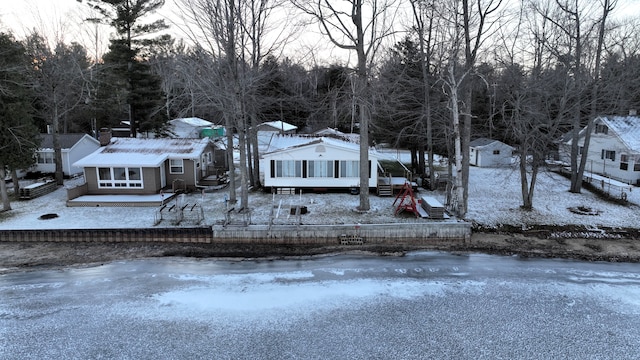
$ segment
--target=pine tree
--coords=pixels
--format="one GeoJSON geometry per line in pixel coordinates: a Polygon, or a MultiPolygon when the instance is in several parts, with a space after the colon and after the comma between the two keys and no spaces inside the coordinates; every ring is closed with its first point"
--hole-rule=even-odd
{"type": "Polygon", "coordinates": [[[34,124],[31,112],[31,102],[32,98],[26,85],[26,76],[27,60],[24,47],[18,42],[13,39],[11,35],[0,33],[0,197],[2,201],[2,211],[11,210],[5,179],[7,169],[11,170],[27,168],[34,163],[34,155],[39,145],[39,133],[37,128],[34,124]]]}
{"type": "MultiPolygon", "coordinates": [[[[163,19],[148,23],[143,23],[141,19],[161,8],[164,4],[164,0],[98,0],[86,2],[103,17],[98,21],[109,23],[116,31],[116,36],[111,42],[108,53],[103,57],[104,63],[100,68],[104,73],[99,75],[98,94],[97,106],[108,104],[120,104],[120,108],[116,110],[116,114],[123,114],[130,122],[130,136],[136,137],[138,129],[144,131],[153,130],[157,132],[162,132],[167,120],[162,109],[164,102],[164,95],[162,91],[160,77],[151,72],[151,68],[146,59],[149,54],[149,48],[161,43],[166,42],[170,39],[166,34],[154,38],[150,36],[168,28],[163,19]]],[[[108,125],[114,125],[119,119],[109,119],[108,125]]]]}

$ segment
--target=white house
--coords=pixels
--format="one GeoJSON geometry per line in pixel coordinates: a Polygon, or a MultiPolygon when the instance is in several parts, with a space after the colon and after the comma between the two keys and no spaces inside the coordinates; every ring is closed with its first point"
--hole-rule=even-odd
{"type": "Polygon", "coordinates": [[[469,142],[470,150],[470,165],[482,167],[495,167],[506,166],[511,165],[514,148],[500,141],[486,138],[479,138],[469,142]]]}
{"type": "MultiPolygon", "coordinates": [[[[604,176],[630,184],[640,185],[640,117],[635,115],[627,116],[600,116],[595,119],[587,156],[586,171],[604,176]]],[[[561,161],[569,163],[572,139],[568,139],[559,145],[559,156],[561,161]]],[[[586,127],[580,131],[578,143],[579,153],[583,153],[586,127]]]]}
{"type": "MultiPolygon", "coordinates": [[[[359,144],[331,138],[317,137],[281,136],[272,139],[270,146],[266,148],[260,159],[261,180],[265,187],[270,188],[354,188],[359,187],[359,144]]],[[[377,185],[378,155],[373,151],[369,151],[369,187],[374,189],[377,185]]]]}
{"type": "Polygon", "coordinates": [[[206,120],[195,117],[189,118],[179,118],[168,121],[168,129],[171,137],[178,138],[202,138],[207,137],[211,138],[216,137],[220,137],[224,135],[224,127],[218,126],[206,120]]]}
{"type": "MultiPolygon", "coordinates": [[[[70,176],[82,173],[82,167],[75,166],[72,164],[88,155],[99,148],[100,144],[98,140],[86,134],[77,133],[71,134],[59,134],[59,139],[61,150],[63,176],[70,176]]],[[[55,173],[55,160],[53,141],[53,134],[41,134],[41,146],[36,152],[36,164],[29,170],[44,173],[55,173]]]]}

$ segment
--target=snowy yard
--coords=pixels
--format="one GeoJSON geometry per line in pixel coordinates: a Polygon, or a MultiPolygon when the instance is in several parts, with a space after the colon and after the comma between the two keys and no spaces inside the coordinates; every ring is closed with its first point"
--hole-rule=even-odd
{"type": "MultiPolygon", "coordinates": [[[[568,193],[569,180],[555,173],[545,172],[539,176],[534,199],[534,210],[529,212],[520,209],[521,199],[518,171],[506,168],[482,168],[472,167],[470,177],[468,221],[489,226],[504,224],[520,226],[525,225],[584,225],[596,227],[640,227],[640,188],[634,187],[628,198],[630,204],[625,206],[605,201],[585,189],[581,194],[568,193]],[[570,212],[567,208],[580,206],[594,208],[600,215],[581,215],[570,212]]],[[[370,198],[371,210],[365,214],[358,214],[353,210],[359,205],[359,196],[343,193],[337,194],[331,193],[325,194],[305,193],[301,195],[273,195],[258,191],[250,193],[251,224],[268,224],[270,216],[277,214],[276,224],[296,223],[296,216],[289,214],[289,205],[307,206],[308,213],[299,216],[303,224],[342,224],[403,222],[412,223],[431,220],[416,218],[408,214],[395,215],[394,197],[379,197],[373,194],[370,198]]],[[[154,220],[158,209],[154,207],[66,207],[66,189],[60,188],[54,192],[32,200],[12,202],[12,211],[0,215],[0,229],[108,228],[137,228],[154,227],[154,220]],[[41,220],[40,215],[57,214],[57,218],[41,220]]],[[[228,188],[209,193],[186,194],[183,201],[189,204],[200,204],[204,211],[205,220],[202,224],[210,225],[224,220],[226,210],[225,199],[228,195],[228,188]]],[[[421,190],[416,196],[431,196],[443,202],[444,193],[421,190]]],[[[174,226],[166,220],[159,223],[158,227],[174,226]]],[[[188,221],[183,221],[179,226],[195,226],[188,221]]]]}

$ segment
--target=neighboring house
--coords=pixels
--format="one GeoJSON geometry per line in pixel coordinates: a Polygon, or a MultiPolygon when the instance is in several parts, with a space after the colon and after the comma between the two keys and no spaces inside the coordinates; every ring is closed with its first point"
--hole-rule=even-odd
{"type": "Polygon", "coordinates": [[[295,134],[298,128],[295,126],[282,121],[273,121],[269,122],[262,123],[257,126],[257,132],[276,132],[282,134],[295,134]]]}
{"type": "Polygon", "coordinates": [[[74,166],[83,167],[86,186],[86,193],[91,195],[110,194],[156,194],[162,189],[166,187],[185,189],[195,189],[200,180],[210,175],[214,162],[214,150],[213,145],[209,139],[179,139],[159,138],[151,139],[129,138],[117,138],[113,137],[109,143],[75,163],[74,166]]]}
{"type": "Polygon", "coordinates": [[[336,129],[330,128],[328,127],[314,132],[313,135],[318,136],[334,137],[348,141],[355,142],[359,141],[360,134],[348,133],[344,133],[336,129]]]}
{"type": "Polygon", "coordinates": [[[211,138],[215,138],[224,136],[224,127],[218,126],[209,121],[194,117],[189,118],[181,118],[168,121],[168,131],[171,135],[171,137],[178,138],[203,138],[207,137],[211,138]]]}
{"type": "MultiPolygon", "coordinates": [[[[317,137],[282,136],[272,139],[270,144],[261,155],[260,166],[262,183],[267,188],[305,188],[314,189],[337,188],[359,188],[359,144],[331,138],[317,137]]],[[[369,188],[375,188],[377,184],[378,157],[375,152],[369,152],[369,188]]]]}
{"type": "MultiPolygon", "coordinates": [[[[72,164],[90,154],[101,146],[99,141],[87,134],[75,133],[73,134],[59,134],[59,139],[61,150],[63,175],[67,177],[82,173],[83,169],[72,164]]],[[[29,171],[44,173],[55,173],[56,168],[53,141],[53,134],[41,134],[41,143],[40,147],[36,152],[36,164],[29,171]]]]}
{"type": "MultiPolygon", "coordinates": [[[[635,115],[627,116],[600,116],[594,119],[593,130],[587,155],[587,161],[585,167],[585,171],[601,175],[630,184],[640,185],[640,117],[635,115]]],[[[570,164],[570,158],[572,139],[569,139],[560,144],[559,151],[560,161],[570,164]]],[[[583,153],[586,127],[580,130],[578,144],[579,154],[583,153]]]]}
{"type": "Polygon", "coordinates": [[[512,162],[514,148],[500,141],[486,138],[480,138],[474,140],[469,143],[470,149],[470,165],[481,167],[497,167],[510,165],[512,162]]]}

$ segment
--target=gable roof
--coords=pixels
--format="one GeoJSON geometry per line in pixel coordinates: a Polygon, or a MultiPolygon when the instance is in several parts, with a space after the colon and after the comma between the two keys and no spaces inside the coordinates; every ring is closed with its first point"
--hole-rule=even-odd
{"type": "MultiPolygon", "coordinates": [[[[360,149],[360,146],[358,142],[352,142],[335,138],[294,135],[279,135],[272,137],[271,142],[269,145],[261,155],[269,155],[288,151],[314,145],[322,144],[336,148],[338,148],[355,153],[359,153],[360,149]]],[[[384,158],[388,158],[384,154],[376,152],[375,148],[369,147],[369,156],[377,159],[384,158]]]]}
{"type": "Polygon", "coordinates": [[[296,130],[298,127],[288,123],[279,120],[277,121],[265,122],[258,125],[258,128],[265,126],[268,126],[273,128],[277,130],[287,132],[287,131],[296,130]]]}
{"type": "Polygon", "coordinates": [[[103,166],[108,167],[126,166],[157,167],[168,159],[197,159],[205,150],[209,144],[209,139],[182,139],[156,138],[152,139],[130,138],[112,138],[111,142],[107,145],[100,148],[91,154],[81,159],[73,164],[74,166],[85,167],[103,166]]]}
{"type": "Polygon", "coordinates": [[[470,141],[469,146],[472,147],[483,147],[489,145],[493,143],[498,142],[498,140],[491,139],[487,138],[480,138],[470,141]]]}
{"type": "MultiPolygon", "coordinates": [[[[61,149],[70,149],[76,144],[84,137],[86,136],[92,139],[89,135],[82,133],[69,133],[67,134],[59,134],[59,140],[61,149]]],[[[40,134],[41,142],[40,149],[53,149],[53,134],[40,134]]],[[[98,141],[94,139],[97,144],[98,141]]]]}
{"type": "Polygon", "coordinates": [[[596,120],[602,121],[610,130],[614,132],[617,137],[631,150],[635,152],[640,152],[640,117],[631,115],[629,116],[599,116],[596,120]]]}
{"type": "Polygon", "coordinates": [[[192,117],[188,118],[182,118],[174,119],[169,121],[170,124],[182,123],[195,127],[210,126],[214,125],[213,123],[203,119],[195,117],[192,117]]]}

